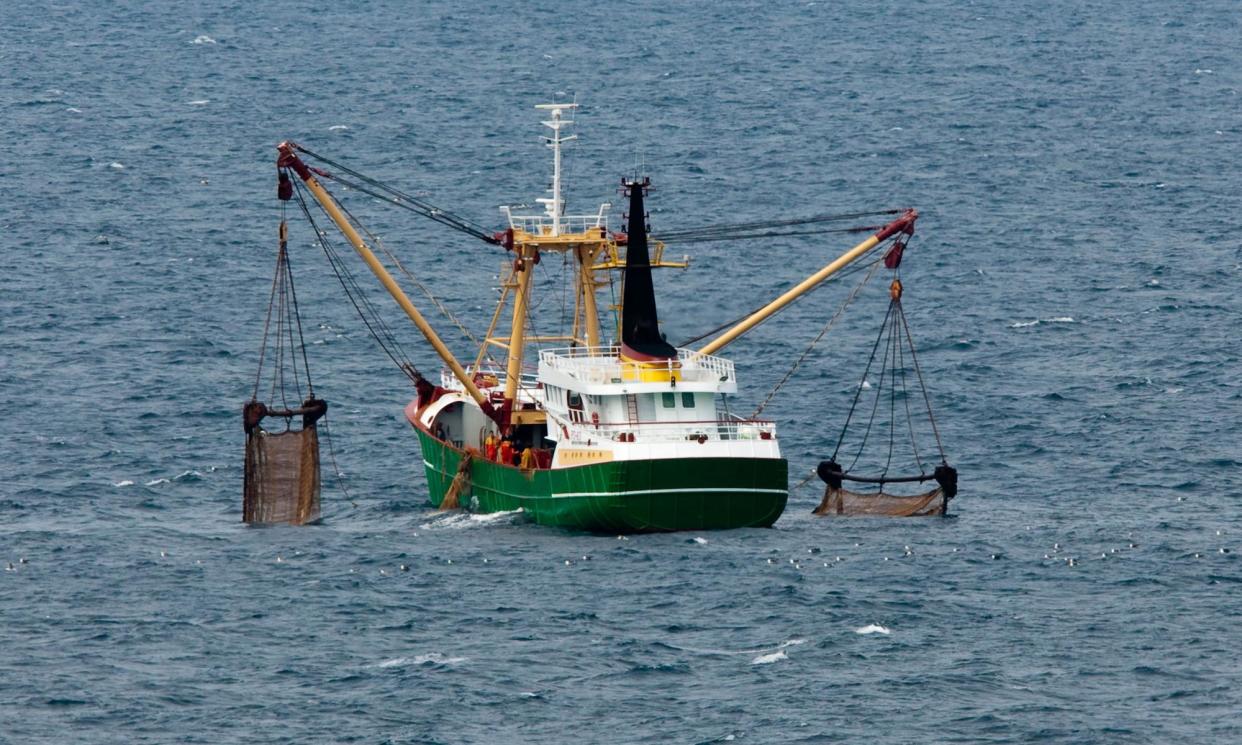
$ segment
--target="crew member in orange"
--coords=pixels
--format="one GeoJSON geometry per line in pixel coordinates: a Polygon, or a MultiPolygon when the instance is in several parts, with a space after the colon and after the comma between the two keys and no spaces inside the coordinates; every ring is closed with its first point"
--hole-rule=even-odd
{"type": "Polygon", "coordinates": [[[523,470],[531,470],[535,468],[536,464],[536,460],[534,452],[531,447],[526,447],[522,452],[520,462],[520,468],[523,470]]]}
{"type": "Polygon", "coordinates": [[[488,461],[493,462],[496,460],[497,454],[497,443],[494,434],[489,432],[485,439],[485,456],[488,461]]]}
{"type": "Polygon", "coordinates": [[[499,448],[500,462],[506,465],[513,465],[514,451],[511,441],[506,436],[502,441],[499,448]]]}

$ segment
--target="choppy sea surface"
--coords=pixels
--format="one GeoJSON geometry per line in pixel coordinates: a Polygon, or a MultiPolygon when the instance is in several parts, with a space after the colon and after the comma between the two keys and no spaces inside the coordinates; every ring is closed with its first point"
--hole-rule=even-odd
{"type": "MultiPolygon", "coordinates": [[[[0,657],[0,743],[411,743],[1242,742],[1239,299],[1242,37],[1236,3],[975,2],[401,3],[36,2],[0,12],[2,144],[0,148],[0,566],[0,657]],[[650,174],[652,229],[910,205],[922,213],[904,268],[907,312],[960,492],[948,520],[814,519],[818,482],[796,489],[774,529],[624,537],[581,535],[526,524],[521,515],[438,514],[429,509],[417,445],[400,412],[413,392],[365,333],[304,225],[294,221],[292,250],[317,392],[327,399],[336,468],[325,462],[324,521],[315,527],[251,529],[241,525],[242,402],[251,394],[275,250],[274,145],[287,137],[499,230],[498,204],[533,204],[551,176],[534,104],[576,98],[583,106],[566,162],[571,211],[592,211],[628,173],[650,174]]],[[[670,340],[693,336],[768,299],[854,242],[837,235],[669,247],[692,267],[658,272],[659,307],[670,340]]],[[[882,280],[869,286],[770,406],[795,485],[834,445],[887,299],[882,280]]],[[[485,326],[504,256],[461,235],[358,199],[358,212],[476,334],[485,326]]],[[[851,283],[831,285],[728,349],[742,380],[735,410],[756,406],[842,301],[851,283]]],[[[400,340],[426,370],[437,367],[426,345],[394,314],[400,340]]],[[[561,299],[551,290],[540,318],[559,315],[561,299]]]]}

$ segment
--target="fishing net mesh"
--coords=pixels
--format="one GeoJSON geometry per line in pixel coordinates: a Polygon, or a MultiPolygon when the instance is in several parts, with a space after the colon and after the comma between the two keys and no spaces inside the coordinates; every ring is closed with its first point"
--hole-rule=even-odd
{"type": "Polygon", "coordinates": [[[247,436],[245,462],[243,520],[247,523],[288,523],[298,525],[317,520],[320,512],[320,473],[319,446],[316,427],[312,425],[300,430],[273,434],[256,427],[247,436]]]}
{"type": "Polygon", "coordinates": [[[928,492],[908,496],[888,494],[882,491],[875,493],[861,493],[842,488],[828,486],[820,505],[813,511],[815,515],[839,516],[927,516],[944,514],[946,503],[942,489],[938,487],[928,492]]]}

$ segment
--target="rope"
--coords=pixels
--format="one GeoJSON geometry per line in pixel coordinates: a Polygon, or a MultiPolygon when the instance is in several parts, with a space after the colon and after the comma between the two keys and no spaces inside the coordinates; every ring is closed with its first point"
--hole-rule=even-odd
{"type": "MultiPolygon", "coordinates": [[[[390,251],[378,236],[373,233],[358,220],[353,215],[341,202],[333,197],[335,203],[349,219],[363,231],[376,247],[380,249],[393,263],[396,268],[420,290],[423,294],[440,312],[445,318],[455,325],[462,334],[475,346],[482,347],[481,343],[473,333],[431,292],[429,288],[408,270],[395,254],[390,251]]],[[[489,353],[486,358],[494,364],[499,364],[489,353]]]]}
{"type": "Polygon", "coordinates": [[[320,420],[324,429],[325,438],[328,442],[330,457],[333,467],[335,477],[340,488],[355,509],[359,506],[353,498],[345,484],[343,475],[336,459],[334,445],[328,425],[326,413],[320,420]]]}
{"type": "Polygon", "coordinates": [[[862,380],[856,391],[831,460],[834,465],[859,402],[864,385],[877,357],[881,341],[885,342],[880,376],[871,413],[859,447],[848,467],[840,470],[841,478],[868,483],[889,483],[923,481],[935,478],[939,481],[941,468],[937,468],[936,475],[928,475],[919,449],[915,431],[906,371],[905,350],[908,348],[927,410],[928,417],[944,469],[948,469],[947,460],[918,360],[917,353],[901,301],[900,288],[897,287],[875,341],[862,380]],[[888,449],[883,469],[879,477],[852,477],[848,475],[858,462],[866,447],[884,391],[885,377],[888,377],[889,426],[888,449]],[[897,423],[896,419],[898,387],[902,398],[913,455],[920,475],[909,477],[888,477],[896,445],[897,423]]]}
{"type": "Polygon", "coordinates": [[[839,308],[801,354],[779,382],[772,389],[764,400],[748,418],[753,419],[757,418],[800,367],[815,347],[842,316],[844,312],[871,278],[879,266],[879,262],[872,262],[867,272],[862,279],[849,294],[839,308]]]}
{"type": "MultiPolygon", "coordinates": [[[[886,342],[884,349],[884,355],[881,365],[881,371],[876,390],[876,396],[863,439],[855,456],[849,467],[844,470],[849,472],[857,463],[861,456],[873,426],[878,408],[884,389],[884,383],[888,373],[889,346],[886,342]]],[[[885,323],[881,330],[881,336],[890,329],[887,322],[891,316],[892,304],[890,303],[888,314],[886,314],[885,323]]],[[[858,393],[861,393],[862,385],[860,384],[858,393]]],[[[886,340],[891,337],[891,332],[886,340]]]]}
{"type": "Polygon", "coordinates": [[[339,162],[332,160],[300,146],[295,146],[297,150],[384,193],[379,193],[336,175],[320,172],[319,175],[360,191],[392,205],[405,209],[492,244],[497,244],[497,239],[480,225],[438,207],[424,200],[404,192],[376,179],[367,176],[339,162]]]}
{"type": "MultiPolygon", "coordinates": [[[[769,320],[824,286],[829,282],[836,280],[842,280],[871,267],[882,260],[882,256],[865,264],[860,264],[853,266],[848,270],[838,275],[826,278],[823,282],[809,289],[802,295],[796,298],[780,310],[762,322],[765,323],[769,320]]],[[[697,336],[686,340],[680,343],[678,347],[686,347],[738,324],[763,309],[766,304],[697,336]]]]}
{"type": "Polygon", "coordinates": [[[695,227],[661,233],[659,237],[663,240],[705,239],[705,236],[717,235],[721,236],[745,232],[763,231],[779,228],[838,221],[851,220],[882,215],[903,214],[904,209],[882,210],[818,215],[805,218],[739,223],[730,223],[695,227]]]}
{"type": "Polygon", "coordinates": [[[796,491],[800,489],[817,476],[816,471],[812,471],[809,475],[788,491],[792,492],[796,491]]]}
{"type": "Polygon", "coordinates": [[[334,272],[348,297],[368,331],[385,353],[404,374],[411,376],[412,362],[400,347],[391,331],[362,291],[356,280],[330,242],[325,231],[320,230],[307,204],[301,185],[295,181],[295,195],[304,215],[314,230],[334,272]]]}
{"type": "MultiPolygon", "coordinates": [[[[889,434],[888,452],[884,468],[881,474],[881,478],[885,477],[890,466],[895,445],[896,419],[896,400],[897,388],[896,381],[898,369],[897,358],[899,351],[898,343],[901,339],[896,333],[896,326],[895,321],[890,327],[889,335],[890,339],[891,355],[893,366],[890,370],[889,401],[890,405],[889,434]]],[[[900,309],[899,301],[893,301],[893,305],[900,309]]],[[[886,352],[886,361],[889,356],[886,352]]]]}
{"type": "MultiPolygon", "coordinates": [[[[922,461],[914,431],[913,416],[910,406],[906,376],[906,364],[904,358],[904,348],[899,346],[897,364],[901,375],[902,397],[906,414],[911,445],[914,457],[920,473],[924,473],[925,469],[922,461]]],[[[898,313],[904,316],[899,299],[898,313]]]]}
{"type": "MultiPolygon", "coordinates": [[[[280,263],[283,252],[283,247],[278,253],[276,270],[273,275],[272,285],[269,297],[269,302],[261,345],[259,361],[252,400],[257,400],[262,378],[262,373],[267,350],[268,337],[276,295],[278,281],[280,277],[280,263]]],[[[283,220],[283,204],[282,206],[282,222],[283,220]]]]}
{"type": "MultiPolygon", "coordinates": [[[[309,397],[314,398],[313,385],[307,355],[300,315],[300,308],[298,303],[291,264],[287,250],[285,250],[285,264],[288,277],[289,292],[293,305],[293,316],[297,325],[298,340],[303,362],[303,368],[306,375],[309,397]]],[[[296,366],[294,370],[296,376],[296,366]]]]}
{"type": "Polygon", "coordinates": [[[933,411],[918,361],[914,345],[903,310],[899,307],[900,319],[908,342],[914,367],[919,380],[934,436],[943,462],[947,465],[947,460],[934,416],[933,411]]]}
{"type": "MultiPolygon", "coordinates": [[[[847,416],[846,422],[839,437],[831,459],[835,461],[842,444],[863,389],[861,381],[856,390],[854,398],[847,416]]],[[[892,310],[891,302],[888,311],[875,342],[867,365],[864,371],[862,382],[865,382],[875,358],[880,342],[887,327],[887,322],[892,310]]]]}
{"type": "Polygon", "coordinates": [[[825,229],[798,231],[774,231],[754,233],[712,233],[703,235],[689,234],[685,236],[675,236],[662,235],[658,239],[663,242],[672,242],[681,244],[738,240],[748,240],[760,238],[831,234],[836,233],[849,233],[874,232],[884,228],[880,225],[873,225],[836,229],[825,229]]]}

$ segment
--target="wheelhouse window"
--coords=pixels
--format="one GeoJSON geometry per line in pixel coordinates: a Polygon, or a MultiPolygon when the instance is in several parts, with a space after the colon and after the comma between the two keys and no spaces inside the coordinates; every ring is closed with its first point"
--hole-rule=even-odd
{"type": "Polygon", "coordinates": [[[662,395],[662,404],[663,408],[675,408],[676,404],[676,398],[674,393],[670,392],[664,392],[662,395]]]}
{"type": "Polygon", "coordinates": [[[682,405],[684,408],[693,409],[695,406],[695,394],[690,392],[682,392],[682,405]]]}

